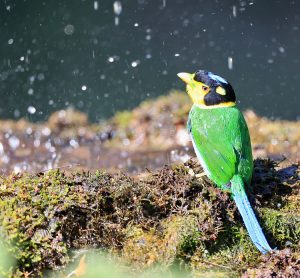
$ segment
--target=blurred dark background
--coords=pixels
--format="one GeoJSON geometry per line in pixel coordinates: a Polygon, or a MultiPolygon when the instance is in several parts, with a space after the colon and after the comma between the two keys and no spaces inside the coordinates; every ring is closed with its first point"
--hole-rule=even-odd
{"type": "Polygon", "coordinates": [[[15,118],[26,117],[33,121],[46,119],[52,111],[71,106],[86,112],[93,122],[110,116],[118,110],[131,109],[144,100],[166,93],[173,88],[185,89],[183,83],[178,80],[176,73],[183,71],[192,72],[200,68],[209,70],[228,79],[234,87],[242,109],[252,108],[259,114],[274,118],[295,119],[299,117],[300,54],[300,6],[299,1],[275,0],[264,1],[196,0],[123,0],[119,1],[101,0],[47,0],[2,0],[0,6],[0,90],[1,97],[0,118],[15,118]]]}

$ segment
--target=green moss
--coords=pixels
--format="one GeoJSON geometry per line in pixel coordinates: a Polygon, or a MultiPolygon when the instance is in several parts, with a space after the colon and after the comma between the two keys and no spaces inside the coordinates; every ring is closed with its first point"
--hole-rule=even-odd
{"type": "Polygon", "coordinates": [[[267,208],[261,209],[262,216],[262,220],[267,231],[271,234],[274,241],[282,247],[283,247],[287,244],[290,245],[292,244],[296,246],[299,244],[300,238],[300,213],[291,212],[271,209],[267,208]]]}
{"type": "Polygon", "coordinates": [[[52,257],[56,256],[56,264],[64,264],[68,261],[66,244],[58,236],[54,236],[61,222],[57,217],[56,212],[64,210],[75,201],[68,197],[68,189],[67,184],[70,183],[64,175],[58,171],[49,171],[48,173],[37,176],[31,176],[27,175],[21,176],[13,176],[6,179],[2,178],[1,184],[3,189],[0,194],[0,207],[6,209],[1,209],[0,218],[2,229],[2,234],[5,239],[8,250],[15,258],[22,269],[28,269],[35,268],[38,272],[42,267],[53,267],[52,257]]]}
{"type": "Polygon", "coordinates": [[[115,116],[114,116],[112,120],[114,124],[115,124],[120,128],[122,129],[128,127],[131,120],[133,119],[133,115],[131,111],[124,111],[120,112],[117,112],[115,116]]]}
{"type": "MultiPolygon", "coordinates": [[[[228,193],[220,191],[204,176],[200,178],[189,174],[191,170],[196,174],[202,173],[202,168],[192,160],[183,165],[174,165],[149,174],[143,179],[134,179],[123,174],[113,175],[100,171],[93,173],[85,172],[67,176],[63,172],[56,170],[35,175],[23,174],[0,179],[0,230],[9,253],[16,259],[16,266],[13,272],[16,277],[21,277],[26,271],[38,275],[47,269],[53,269],[67,264],[72,258],[72,250],[87,248],[105,249],[115,254],[132,269],[138,272],[150,268],[154,271],[163,269],[167,271],[177,265],[184,270],[192,268],[193,273],[200,277],[206,273],[212,276],[238,276],[249,268],[254,269],[262,263],[263,259],[250,240],[235,206],[228,193]]],[[[259,212],[259,218],[272,245],[282,249],[287,243],[292,249],[290,259],[291,263],[297,257],[299,245],[299,214],[294,203],[298,200],[299,192],[297,171],[275,171],[276,164],[263,160],[255,161],[254,186],[248,193],[254,208],[259,212]],[[278,208],[277,203],[283,204],[278,208]]]]}

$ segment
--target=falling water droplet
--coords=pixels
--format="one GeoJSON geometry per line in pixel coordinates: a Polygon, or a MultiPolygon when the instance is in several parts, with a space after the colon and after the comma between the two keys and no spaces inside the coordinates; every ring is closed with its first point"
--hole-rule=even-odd
{"type": "Polygon", "coordinates": [[[233,69],[233,58],[232,57],[228,57],[228,69],[231,70],[233,69]]]}
{"type": "Polygon", "coordinates": [[[235,17],[236,19],[237,15],[237,7],[234,5],[232,8],[233,17],[235,17]]]}
{"type": "Polygon", "coordinates": [[[33,95],[34,94],[34,90],[31,88],[29,88],[27,93],[29,94],[27,95],[33,95]]]}
{"type": "Polygon", "coordinates": [[[138,60],[134,61],[131,62],[131,66],[135,68],[136,67],[140,64],[140,61],[138,60]]]}
{"type": "Polygon", "coordinates": [[[65,26],[64,29],[64,33],[67,35],[72,35],[74,33],[75,29],[75,27],[73,25],[69,24],[65,26]]]}
{"type": "Polygon", "coordinates": [[[114,57],[109,57],[108,60],[109,63],[113,63],[115,61],[114,57]]]}
{"type": "Polygon", "coordinates": [[[116,16],[115,17],[115,26],[118,26],[119,24],[119,17],[118,17],[122,12],[122,5],[120,1],[115,1],[113,4],[113,9],[116,16]]]}
{"type": "Polygon", "coordinates": [[[98,10],[99,6],[99,5],[98,1],[94,1],[94,10],[98,10]]]}
{"type": "Polygon", "coordinates": [[[122,5],[120,1],[115,1],[113,4],[113,9],[115,14],[118,16],[121,14],[122,10],[122,5]]]}
{"type": "Polygon", "coordinates": [[[37,113],[36,112],[36,108],[32,106],[29,106],[27,109],[28,113],[33,114],[37,113]]]}

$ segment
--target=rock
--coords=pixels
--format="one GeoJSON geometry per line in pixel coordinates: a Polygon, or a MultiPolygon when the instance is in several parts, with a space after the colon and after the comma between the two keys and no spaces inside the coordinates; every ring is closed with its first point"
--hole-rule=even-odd
{"type": "Polygon", "coordinates": [[[58,132],[62,130],[63,129],[70,128],[87,126],[88,124],[88,117],[85,113],[78,111],[73,108],[69,108],[65,110],[61,110],[54,113],[50,116],[48,120],[48,124],[51,130],[58,132]]]}

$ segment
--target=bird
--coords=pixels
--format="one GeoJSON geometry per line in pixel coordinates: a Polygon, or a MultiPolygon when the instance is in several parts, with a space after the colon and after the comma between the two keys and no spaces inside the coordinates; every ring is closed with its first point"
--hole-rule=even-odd
{"type": "Polygon", "coordinates": [[[272,250],[265,236],[248,199],[245,189],[246,186],[250,186],[253,172],[253,158],[250,137],[247,125],[242,113],[236,105],[236,96],[232,86],[227,80],[211,72],[203,70],[199,70],[194,73],[190,73],[182,72],[177,74],[180,79],[186,83],[186,91],[192,100],[193,105],[189,113],[187,124],[187,128],[192,140],[193,148],[206,176],[220,189],[230,193],[236,204],[251,239],[254,244],[261,253],[266,254],[272,250]]]}

